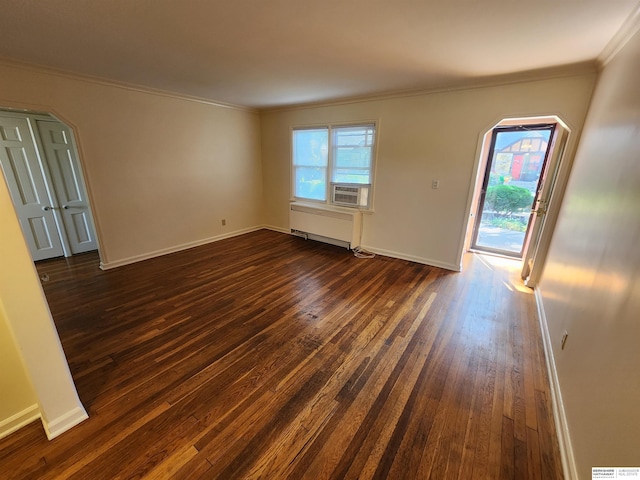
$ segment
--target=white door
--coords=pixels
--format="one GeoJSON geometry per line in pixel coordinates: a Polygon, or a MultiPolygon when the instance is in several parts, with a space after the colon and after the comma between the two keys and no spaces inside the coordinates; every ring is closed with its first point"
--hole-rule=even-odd
{"type": "Polygon", "coordinates": [[[63,249],[53,210],[54,203],[46,186],[44,176],[29,126],[28,122],[25,118],[9,117],[0,116],[0,162],[26,241],[29,246],[34,261],[63,255],[63,249]]]}
{"type": "Polygon", "coordinates": [[[68,244],[72,254],[96,250],[97,244],[82,175],[70,131],[61,122],[37,120],[37,128],[39,132],[46,163],[57,199],[57,203],[67,237],[68,244]]]}

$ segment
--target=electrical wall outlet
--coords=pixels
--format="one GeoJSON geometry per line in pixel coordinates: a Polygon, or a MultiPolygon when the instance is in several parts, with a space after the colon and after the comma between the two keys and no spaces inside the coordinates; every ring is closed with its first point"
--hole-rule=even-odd
{"type": "Polygon", "coordinates": [[[433,179],[432,182],[432,189],[438,189],[440,185],[440,181],[436,179],[433,179]]]}
{"type": "Polygon", "coordinates": [[[222,219],[221,221],[221,225],[224,226],[226,226],[226,219],[222,219]]]}

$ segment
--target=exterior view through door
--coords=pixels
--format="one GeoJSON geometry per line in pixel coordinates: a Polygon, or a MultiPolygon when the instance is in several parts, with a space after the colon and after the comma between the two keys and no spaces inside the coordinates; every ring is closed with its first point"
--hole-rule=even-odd
{"type": "Polygon", "coordinates": [[[471,245],[472,250],[489,252],[517,258],[522,258],[533,215],[532,208],[536,201],[541,188],[555,126],[554,124],[499,127],[493,129],[488,159],[481,191],[471,245]]]}

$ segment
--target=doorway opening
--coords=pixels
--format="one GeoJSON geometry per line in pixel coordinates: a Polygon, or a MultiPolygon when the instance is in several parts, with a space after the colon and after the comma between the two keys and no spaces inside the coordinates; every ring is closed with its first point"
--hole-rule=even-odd
{"type": "Polygon", "coordinates": [[[0,166],[33,261],[37,261],[62,256],[69,256],[98,249],[97,237],[79,157],[72,130],[52,115],[0,109],[0,166]]]}
{"type": "Polygon", "coordinates": [[[486,130],[482,139],[476,180],[471,203],[469,223],[465,237],[465,246],[468,250],[508,257],[522,262],[522,276],[527,286],[534,286],[541,274],[570,169],[571,158],[564,159],[571,131],[567,125],[555,115],[537,117],[504,119],[486,130]]]}
{"type": "Polygon", "coordinates": [[[551,147],[551,141],[555,128],[555,124],[539,124],[535,125],[501,126],[493,129],[482,186],[479,199],[471,245],[472,249],[521,259],[532,220],[532,209],[538,198],[541,184],[543,180],[551,147]]]}

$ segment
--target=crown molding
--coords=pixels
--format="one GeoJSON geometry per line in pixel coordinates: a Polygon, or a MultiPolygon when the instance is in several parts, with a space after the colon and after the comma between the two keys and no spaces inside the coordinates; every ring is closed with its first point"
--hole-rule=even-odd
{"type": "Polygon", "coordinates": [[[585,62],[570,65],[502,75],[472,78],[449,84],[444,84],[432,87],[390,91],[363,95],[357,95],[317,101],[267,107],[252,107],[216,101],[210,99],[112,80],[100,77],[77,73],[0,56],[0,65],[79,81],[169,98],[255,113],[262,112],[267,113],[320,107],[335,106],[433,94],[493,87],[536,81],[540,81],[596,73],[600,67],[600,63],[595,61],[585,62]]]}
{"type": "Polygon", "coordinates": [[[594,60],[571,65],[502,75],[473,78],[446,85],[425,88],[391,91],[374,94],[347,97],[330,100],[260,108],[261,112],[267,113],[284,111],[299,110],[311,108],[337,106],[350,104],[426,95],[484,88],[488,88],[523,83],[578,76],[597,73],[598,65],[594,60]]]}
{"type": "Polygon", "coordinates": [[[22,61],[2,56],[0,56],[0,64],[12,68],[16,68],[37,73],[41,73],[69,79],[79,81],[127,90],[147,94],[197,103],[224,108],[239,110],[255,113],[259,112],[259,109],[255,108],[212,100],[206,98],[173,92],[140,85],[117,81],[101,77],[78,73],[37,64],[22,61]]]}
{"type": "Polygon", "coordinates": [[[604,68],[624,47],[640,29],[640,2],[625,21],[600,54],[597,59],[599,69],[604,68]]]}

